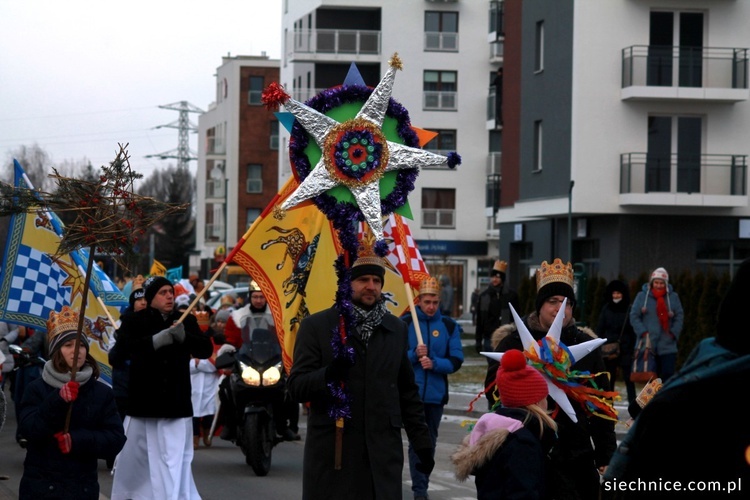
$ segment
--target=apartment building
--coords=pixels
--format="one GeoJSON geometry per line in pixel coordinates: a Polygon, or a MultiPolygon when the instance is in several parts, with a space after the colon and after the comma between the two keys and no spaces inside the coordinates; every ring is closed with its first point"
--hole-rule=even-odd
{"type": "Polygon", "coordinates": [[[503,177],[501,207],[497,216],[501,230],[501,255],[508,255],[513,276],[532,272],[539,261],[555,256],[570,259],[588,272],[614,279],[619,274],[632,278],[659,265],[673,272],[697,268],[733,271],[740,260],[750,256],[750,209],[748,205],[747,155],[750,149],[747,133],[750,122],[748,62],[750,2],[723,0],[522,0],[504,1],[504,94],[503,177]]]}
{"type": "Polygon", "coordinates": [[[225,254],[242,236],[278,191],[279,135],[279,123],[272,111],[267,110],[261,103],[261,94],[264,87],[279,79],[279,60],[261,56],[225,56],[215,73],[216,99],[198,119],[199,140],[197,178],[196,241],[198,250],[191,260],[191,269],[201,269],[203,276],[210,276],[209,270],[218,266],[225,254]]]}
{"type": "MultiPolygon", "coordinates": [[[[362,0],[351,2],[324,0],[285,0],[283,4],[281,82],[298,100],[304,101],[323,89],[342,84],[353,61],[368,86],[374,87],[382,77],[392,54],[398,53],[404,68],[397,74],[392,96],[408,110],[412,125],[439,133],[425,148],[443,153],[456,150],[462,157],[462,164],[455,169],[425,169],[420,172],[409,200],[414,219],[408,223],[432,275],[442,275],[454,290],[451,311],[454,316],[468,311],[469,296],[475,287],[482,286],[498,253],[497,229],[486,199],[487,174],[494,174],[490,198],[499,186],[499,155],[501,131],[495,119],[494,89],[492,83],[502,59],[502,39],[496,26],[501,2],[471,1],[438,1],[362,0]]],[[[291,175],[290,164],[282,157],[279,170],[280,183],[291,175]]],[[[289,135],[282,129],[281,137],[282,150],[287,144],[289,135]]]]}

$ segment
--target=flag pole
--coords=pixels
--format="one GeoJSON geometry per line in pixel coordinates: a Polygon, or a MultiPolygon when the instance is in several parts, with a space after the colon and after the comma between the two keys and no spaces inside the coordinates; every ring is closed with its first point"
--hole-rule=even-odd
{"type": "Polygon", "coordinates": [[[217,280],[221,273],[232,260],[234,255],[243,244],[262,219],[262,217],[258,217],[234,247],[231,253],[229,253],[205,286],[196,296],[175,324],[181,324],[187,316],[198,303],[213,283],[217,280]]]}
{"type": "Polygon", "coordinates": [[[414,298],[413,293],[411,287],[411,283],[407,280],[405,280],[404,283],[407,296],[408,300],[409,307],[412,318],[412,322],[415,330],[418,345],[424,345],[423,339],[420,328],[414,302],[414,298]]]}

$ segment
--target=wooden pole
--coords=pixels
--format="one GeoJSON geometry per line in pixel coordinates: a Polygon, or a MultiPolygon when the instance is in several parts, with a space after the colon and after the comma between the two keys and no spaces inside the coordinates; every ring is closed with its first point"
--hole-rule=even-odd
{"type": "Polygon", "coordinates": [[[404,283],[409,305],[409,307],[412,318],[417,340],[419,345],[424,345],[424,344],[414,303],[414,299],[412,290],[409,281],[404,283]]]}
{"type": "MultiPolygon", "coordinates": [[[[91,246],[89,250],[89,259],[87,266],[79,316],[78,321],[77,334],[75,338],[73,364],[71,368],[71,381],[74,381],[78,370],[78,357],[81,340],[81,336],[84,335],[83,331],[88,295],[90,287],[90,278],[93,267],[95,246],[91,246]]],[[[73,401],[68,406],[63,433],[67,433],[69,429],[70,421],[72,413],[72,407],[73,401]]]]}

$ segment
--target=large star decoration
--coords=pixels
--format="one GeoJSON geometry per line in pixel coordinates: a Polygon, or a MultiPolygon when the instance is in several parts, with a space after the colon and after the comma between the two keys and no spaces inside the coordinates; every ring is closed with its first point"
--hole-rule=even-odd
{"type": "Polygon", "coordinates": [[[276,97],[314,139],[322,151],[320,160],[292,194],[280,206],[284,211],[340,185],[346,186],[355,198],[358,206],[377,240],[383,240],[383,232],[380,190],[380,180],[385,173],[398,170],[424,167],[453,166],[460,160],[389,141],[381,131],[391,95],[396,71],[403,66],[398,56],[394,54],[390,61],[388,70],[355,117],[342,123],[286,95],[279,86],[269,86],[271,93],[277,92],[276,97]]]}
{"type": "MultiPolygon", "coordinates": [[[[566,367],[568,369],[579,360],[583,358],[605,343],[606,339],[598,338],[571,346],[566,346],[560,342],[560,337],[564,320],[567,297],[563,302],[548,332],[544,339],[549,347],[554,350],[566,350],[570,355],[570,364],[566,367]]],[[[525,355],[529,358],[538,359],[542,353],[540,345],[533,337],[511,304],[510,308],[523,345],[525,355]]],[[[539,370],[544,377],[547,384],[550,396],[573,422],[577,422],[576,414],[565,391],[552,380],[547,372],[543,370],[539,370]]],[[[484,356],[501,362],[504,353],[488,352],[480,352],[484,356]]]]}

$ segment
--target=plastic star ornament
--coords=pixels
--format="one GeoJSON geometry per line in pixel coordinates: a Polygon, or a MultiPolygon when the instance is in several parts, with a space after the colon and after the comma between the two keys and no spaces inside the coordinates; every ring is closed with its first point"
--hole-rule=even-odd
{"type": "MultiPolygon", "coordinates": [[[[545,338],[538,343],[533,337],[511,304],[510,308],[527,358],[537,359],[542,356],[542,350],[539,343],[545,341],[548,346],[555,351],[553,355],[561,350],[567,351],[570,355],[569,364],[565,367],[569,370],[572,365],[592,352],[607,341],[599,338],[571,346],[566,346],[560,342],[560,337],[564,319],[567,301],[567,297],[563,302],[545,338]]],[[[545,378],[551,397],[573,422],[577,422],[576,414],[566,392],[552,380],[547,372],[543,370],[538,370],[545,378]]],[[[482,355],[500,362],[504,353],[488,352],[481,352],[482,355]]]]}
{"type": "Polygon", "coordinates": [[[385,173],[402,169],[411,169],[423,167],[455,166],[460,160],[387,140],[382,131],[383,123],[391,96],[396,72],[403,64],[395,53],[390,61],[388,70],[354,118],[340,123],[336,120],[288,96],[278,84],[273,84],[264,91],[264,102],[271,107],[281,102],[323,151],[321,158],[309,174],[280,207],[284,211],[340,185],[346,186],[354,197],[359,208],[377,240],[383,240],[383,233],[380,188],[380,180],[385,173]]]}

